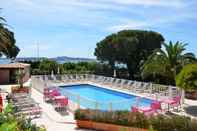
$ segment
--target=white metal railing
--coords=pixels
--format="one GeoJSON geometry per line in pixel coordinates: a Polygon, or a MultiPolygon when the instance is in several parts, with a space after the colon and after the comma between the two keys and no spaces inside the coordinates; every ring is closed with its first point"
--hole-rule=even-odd
{"type": "MultiPolygon", "coordinates": [[[[53,77],[50,75],[44,75],[36,76],[32,76],[32,86],[41,92],[43,92],[43,88],[47,85],[50,85],[55,82],[64,82],[62,83],[71,82],[73,83],[78,82],[91,82],[110,87],[110,88],[119,89],[125,90],[130,92],[142,94],[146,94],[152,96],[150,97],[155,96],[155,98],[160,99],[159,97],[171,97],[182,94],[181,93],[181,92],[178,88],[170,86],[162,85],[158,84],[148,83],[136,81],[128,80],[124,79],[120,79],[109,77],[100,76],[96,75],[86,74],[69,74],[65,75],[53,75],[53,77]]],[[[102,107],[102,103],[103,105],[104,103],[95,102],[93,105],[96,107],[102,107]]],[[[112,109],[114,105],[112,105],[110,103],[112,109]]],[[[92,103],[92,101],[88,100],[90,103],[92,103]]],[[[80,100],[83,99],[87,99],[85,98],[81,98],[80,100]]]]}
{"type": "Polygon", "coordinates": [[[138,91],[141,93],[146,92],[144,93],[150,92],[153,94],[155,93],[166,96],[167,94],[171,96],[177,95],[177,94],[180,93],[178,88],[171,87],[173,86],[168,86],[164,85],[156,84],[142,82],[129,80],[119,79],[110,77],[98,76],[99,75],[82,74],[76,75],[78,74],[69,74],[65,75],[53,75],[53,77],[50,75],[38,76],[34,76],[37,77],[41,80],[47,82],[45,83],[54,82],[66,82],[87,81],[93,82],[105,85],[116,88],[122,88],[129,91],[138,92],[138,91]],[[141,86],[145,84],[147,85],[145,86],[141,86]],[[173,90],[173,91],[170,90],[174,89],[173,90]],[[178,92],[176,93],[173,92],[178,92]],[[175,90],[177,91],[174,91],[175,90]]]}
{"type": "MultiPolygon", "coordinates": [[[[70,107],[76,109],[81,108],[85,108],[83,107],[91,109],[106,110],[111,110],[109,111],[116,110],[130,110],[130,109],[132,105],[136,105],[137,101],[136,97],[125,100],[109,101],[102,101],[102,102],[100,101],[92,100],[86,97],[82,96],[81,96],[78,94],[73,93],[69,91],[65,91],[65,89],[63,95],[64,95],[70,99],[68,100],[71,100],[75,102],[76,103],[75,107],[72,106],[70,107]]],[[[137,104],[140,105],[140,102],[137,104]]],[[[72,108],[71,110],[73,110],[72,108]]]]}

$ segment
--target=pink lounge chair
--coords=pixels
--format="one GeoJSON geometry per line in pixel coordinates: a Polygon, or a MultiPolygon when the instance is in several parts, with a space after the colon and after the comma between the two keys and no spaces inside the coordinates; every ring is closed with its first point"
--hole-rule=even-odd
{"type": "Polygon", "coordinates": [[[67,109],[68,102],[68,98],[67,98],[64,96],[56,96],[54,102],[55,100],[55,110],[60,111],[66,111],[67,109]]]}
{"type": "Polygon", "coordinates": [[[55,88],[53,89],[47,90],[47,88],[44,92],[44,99],[45,101],[49,101],[53,100],[56,96],[60,96],[62,94],[58,91],[59,90],[55,88]]]}
{"type": "Polygon", "coordinates": [[[55,104],[61,104],[62,106],[66,106],[68,103],[68,98],[67,98],[64,96],[55,96],[54,99],[55,104]]]}
{"type": "Polygon", "coordinates": [[[60,96],[61,95],[59,91],[57,90],[53,90],[49,92],[50,94],[53,98],[57,96],[60,96]]]}
{"type": "Polygon", "coordinates": [[[134,106],[132,106],[131,109],[131,111],[137,113],[135,112],[139,112],[138,108],[134,106]]]}
{"type": "Polygon", "coordinates": [[[176,97],[168,99],[161,100],[163,101],[161,102],[168,104],[168,112],[170,109],[171,106],[174,110],[175,107],[177,107],[177,111],[178,111],[178,107],[181,106],[181,96],[176,96],[176,97]]]}
{"type": "Polygon", "coordinates": [[[157,101],[153,101],[150,106],[151,107],[132,107],[132,112],[141,112],[145,114],[146,116],[150,116],[156,114],[158,114],[159,109],[161,111],[162,111],[161,104],[161,102],[157,101]]]}

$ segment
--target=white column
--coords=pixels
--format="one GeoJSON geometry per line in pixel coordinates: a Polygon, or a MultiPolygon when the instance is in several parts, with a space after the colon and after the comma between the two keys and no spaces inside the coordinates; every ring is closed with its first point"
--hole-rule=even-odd
{"type": "MultiPolygon", "coordinates": [[[[181,93],[181,104],[184,104],[185,95],[185,91],[183,89],[179,89],[181,93]]],[[[178,88],[178,87],[177,86],[177,88],[178,88]]]]}
{"type": "Polygon", "coordinates": [[[172,91],[172,87],[170,86],[168,86],[169,93],[169,97],[172,98],[173,96],[172,91]]]}

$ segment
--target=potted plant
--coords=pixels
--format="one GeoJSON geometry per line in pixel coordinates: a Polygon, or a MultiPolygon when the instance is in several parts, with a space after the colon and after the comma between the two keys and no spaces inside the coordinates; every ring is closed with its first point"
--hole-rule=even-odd
{"type": "Polygon", "coordinates": [[[141,113],[135,113],[128,111],[109,111],[89,110],[77,110],[75,113],[75,118],[77,122],[77,126],[80,128],[84,128],[91,129],[106,131],[196,131],[197,127],[197,121],[185,116],[173,115],[165,116],[167,115],[160,115],[148,117],[145,116],[141,113]]]}
{"type": "Polygon", "coordinates": [[[30,93],[30,87],[27,87],[23,86],[24,82],[23,84],[23,79],[26,73],[25,73],[23,69],[22,72],[20,68],[16,73],[16,78],[18,82],[18,85],[17,86],[13,86],[11,89],[12,93],[30,93]]]}
{"type": "Polygon", "coordinates": [[[76,110],[75,113],[75,118],[77,125],[79,128],[83,128],[92,129],[92,121],[91,121],[88,119],[86,114],[84,113],[87,111],[83,110],[76,110]]]}
{"type": "Polygon", "coordinates": [[[139,117],[143,117],[142,114],[137,114],[126,111],[118,111],[112,112],[93,110],[77,110],[75,113],[75,117],[77,124],[78,127],[81,128],[91,129],[107,131],[121,131],[119,130],[128,131],[147,131],[147,129],[142,129],[144,128],[148,128],[148,121],[145,119],[139,117]],[[132,114],[133,116],[130,115],[132,114]]]}

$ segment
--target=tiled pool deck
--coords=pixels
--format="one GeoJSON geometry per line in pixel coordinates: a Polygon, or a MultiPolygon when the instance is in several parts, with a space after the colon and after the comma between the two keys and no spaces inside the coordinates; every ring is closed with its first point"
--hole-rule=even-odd
{"type": "Polygon", "coordinates": [[[47,129],[47,131],[86,131],[88,130],[77,129],[74,118],[73,114],[69,112],[69,114],[64,116],[61,115],[57,112],[56,112],[51,104],[48,104],[43,101],[43,95],[41,93],[34,89],[32,89],[32,97],[35,101],[39,103],[43,111],[41,118],[35,119],[34,118],[33,122],[39,125],[44,125],[47,129]]]}
{"type": "MultiPolygon", "coordinates": [[[[68,115],[63,116],[56,112],[53,108],[51,104],[48,104],[43,101],[43,96],[41,93],[34,89],[32,89],[32,98],[39,103],[43,110],[43,112],[42,117],[34,120],[32,121],[39,125],[44,125],[47,129],[49,131],[56,131],[54,130],[63,131],[91,131],[89,130],[77,129],[74,118],[73,114],[70,111],[68,115]]],[[[197,106],[197,101],[187,100],[186,98],[184,107],[188,110],[187,114],[185,111],[178,112],[177,114],[190,116],[190,117],[195,118],[197,119],[197,110],[196,112],[197,106]],[[190,110],[187,108],[192,107],[196,109],[190,109],[190,110]]]]}
{"type": "MultiPolygon", "coordinates": [[[[74,118],[73,114],[70,111],[68,115],[61,115],[57,112],[56,112],[51,104],[48,104],[43,101],[43,94],[35,89],[33,87],[32,89],[32,97],[35,101],[39,103],[43,111],[41,118],[34,119],[33,122],[39,125],[44,125],[47,129],[47,131],[56,131],[54,130],[61,131],[89,131],[87,130],[77,129],[74,118]]],[[[197,119],[197,101],[196,101],[185,99],[185,103],[183,106],[184,110],[180,112],[174,112],[177,114],[189,116],[193,118],[197,119]]],[[[0,88],[8,91],[9,93],[10,91],[10,85],[3,85],[5,86],[0,86],[0,88]]],[[[75,84],[73,83],[66,83],[68,84],[62,83],[52,83],[50,84],[58,85],[62,85],[75,84]]],[[[96,85],[97,84],[91,83],[87,83],[90,84],[96,85]]],[[[77,84],[79,84],[78,82],[77,84]]],[[[124,92],[123,90],[122,92],[124,92]]]]}

